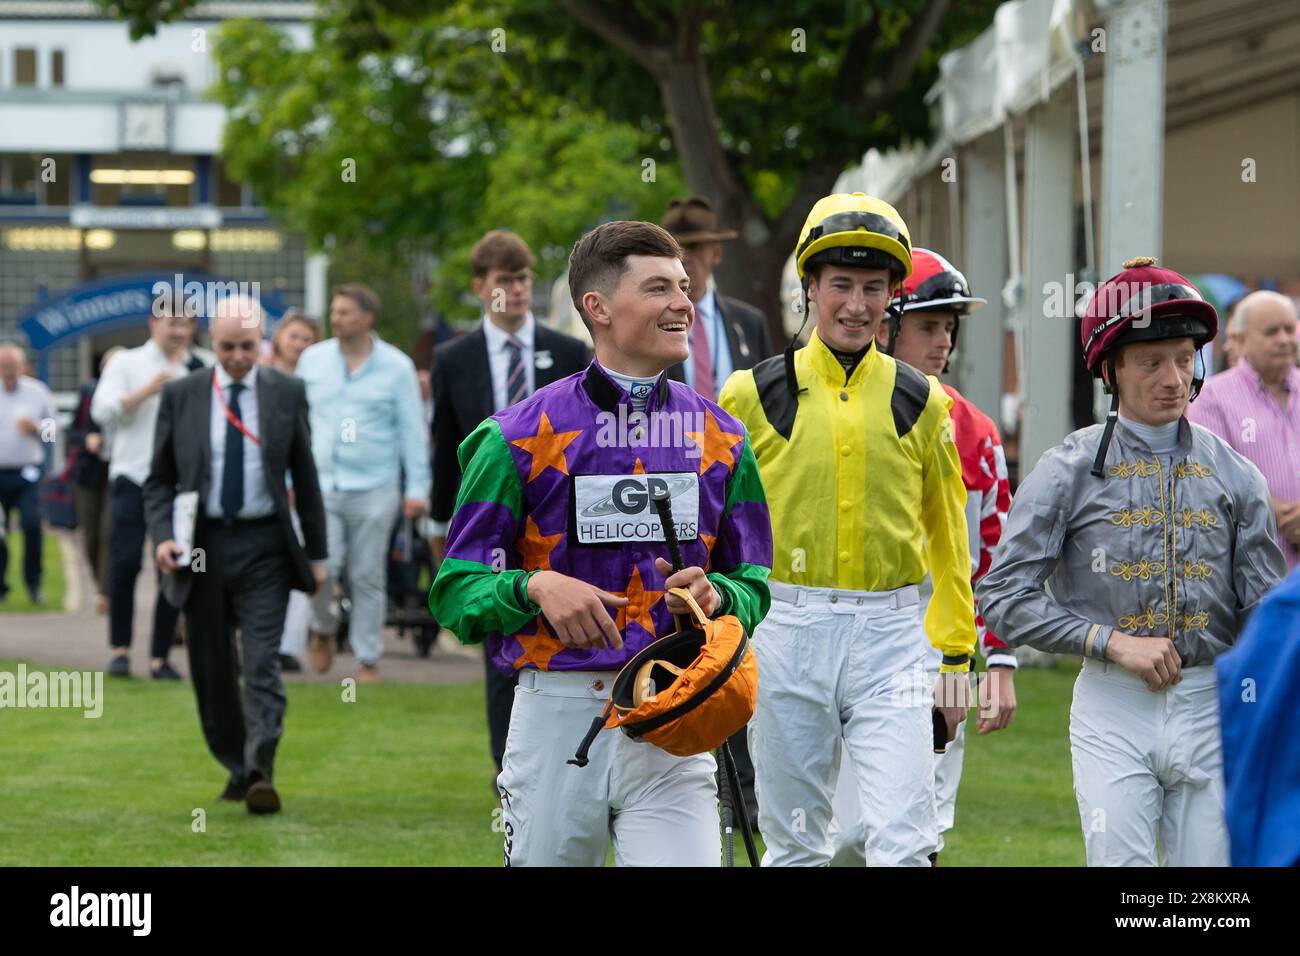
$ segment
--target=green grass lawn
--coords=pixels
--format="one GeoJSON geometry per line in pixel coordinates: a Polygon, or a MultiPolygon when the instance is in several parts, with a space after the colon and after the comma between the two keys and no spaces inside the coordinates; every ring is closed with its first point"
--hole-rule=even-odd
{"type": "MultiPolygon", "coordinates": [[[[225,776],[202,742],[193,695],[189,685],[106,680],[103,716],[92,720],[67,710],[0,710],[0,865],[499,865],[502,845],[491,788],[482,685],[433,686],[388,684],[359,688],[357,703],[342,703],[338,687],[291,683],[285,733],[276,767],[285,810],[270,818],[250,817],[241,805],[217,801],[225,776]],[[206,832],[193,832],[196,809],[205,811],[206,832]]],[[[1071,783],[1066,728],[1072,673],[1064,667],[1057,671],[1024,671],[1017,678],[1019,712],[1011,730],[969,742],[955,831],[949,835],[944,865],[1077,865],[1084,859],[1071,783]]],[[[744,861],[743,845],[736,837],[737,862],[744,861]]]]}
{"type": "Polygon", "coordinates": [[[0,603],[0,615],[7,613],[43,613],[62,610],[65,590],[60,540],[47,527],[42,537],[42,587],[46,601],[43,607],[31,603],[23,577],[23,557],[25,553],[25,537],[17,526],[17,517],[15,513],[13,525],[7,536],[9,555],[6,579],[10,590],[7,599],[0,603]]]}
{"type": "Polygon", "coordinates": [[[1081,828],[1073,788],[1068,739],[1069,710],[1078,664],[1063,662],[1053,670],[1022,668],[1015,676],[1017,711],[1010,728],[980,737],[973,719],[968,727],[963,775],[958,794],[954,827],[946,836],[941,865],[982,866],[1084,866],[1085,860],[1081,828]]]}

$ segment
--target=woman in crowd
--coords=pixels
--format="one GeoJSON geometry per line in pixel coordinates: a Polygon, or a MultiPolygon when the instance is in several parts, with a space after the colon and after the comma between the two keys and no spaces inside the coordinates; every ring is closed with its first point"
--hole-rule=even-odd
{"type": "MultiPolygon", "coordinates": [[[[272,337],[270,355],[264,360],[266,364],[286,374],[293,375],[302,352],[320,339],[319,322],[297,309],[289,309],[279,322],[272,337]]],[[[305,650],[310,618],[310,600],[305,593],[292,590],[286,612],[285,627],[280,650],[281,667],[286,671],[301,671],[299,657],[305,650]]],[[[289,489],[291,503],[293,489],[289,489]]],[[[294,518],[297,529],[296,512],[294,518]]]]}

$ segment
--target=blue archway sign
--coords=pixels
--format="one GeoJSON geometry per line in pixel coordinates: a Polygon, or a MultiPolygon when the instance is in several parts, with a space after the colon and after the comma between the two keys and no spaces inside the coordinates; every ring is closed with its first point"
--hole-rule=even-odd
{"type": "Polygon", "coordinates": [[[280,297],[274,290],[262,296],[256,283],[243,283],[203,273],[155,273],[112,276],[106,279],[77,286],[59,296],[37,302],[20,318],[20,327],[38,354],[151,315],[155,298],[196,309],[200,326],[207,327],[210,304],[230,294],[241,291],[257,295],[267,315],[268,330],[284,314],[280,297]]]}

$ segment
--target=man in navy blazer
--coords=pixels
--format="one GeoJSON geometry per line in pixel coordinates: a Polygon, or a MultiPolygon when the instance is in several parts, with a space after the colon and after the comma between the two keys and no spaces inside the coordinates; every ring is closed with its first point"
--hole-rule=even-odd
{"type": "MultiPolygon", "coordinates": [[[[436,347],[432,376],[433,400],[432,443],[433,482],[431,512],[435,556],[440,562],[461,479],[457,450],[461,442],[485,419],[555,381],[585,369],[590,360],[586,344],[537,322],[531,312],[534,255],[521,237],[502,229],[486,233],[471,250],[472,288],[484,305],[482,322],[471,333],[436,347]]],[[[502,674],[488,660],[486,667],[487,708],[491,751],[498,772],[501,768],[517,676],[502,674]]]]}

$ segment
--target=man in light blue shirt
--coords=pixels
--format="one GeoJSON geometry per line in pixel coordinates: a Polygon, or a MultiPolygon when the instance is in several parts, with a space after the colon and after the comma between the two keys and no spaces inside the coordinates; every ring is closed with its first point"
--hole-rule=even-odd
{"type": "Polygon", "coordinates": [[[303,352],[295,372],[306,383],[314,456],[326,508],[328,543],[327,580],[313,597],[313,622],[309,637],[309,654],[313,667],[323,674],[332,664],[332,642],[339,623],[332,610],[333,584],[346,564],[351,605],[348,636],[358,661],[357,683],[378,683],[386,600],[386,568],[389,539],[398,512],[410,520],[427,513],[430,466],[421,397],[414,363],[406,354],[379,339],[372,330],[380,307],[377,295],[363,284],[346,284],[335,289],[330,308],[330,326],[336,337],[313,345],[303,352]]]}

